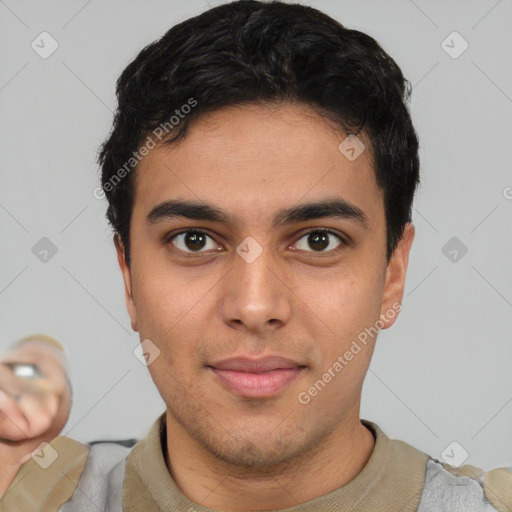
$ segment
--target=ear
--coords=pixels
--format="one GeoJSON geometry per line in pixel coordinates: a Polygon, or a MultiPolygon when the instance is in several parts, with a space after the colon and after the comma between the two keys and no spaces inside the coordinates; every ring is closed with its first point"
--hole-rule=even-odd
{"type": "Polygon", "coordinates": [[[136,308],[133,296],[132,282],[131,269],[125,258],[125,254],[124,247],[120,239],[119,235],[114,235],[114,242],[117,254],[118,261],[122,274],[124,283],[126,307],[131,320],[131,326],[134,331],[138,331],[137,326],[137,321],[136,308]]]}
{"type": "Polygon", "coordinates": [[[404,290],[406,273],[407,269],[410,251],[415,233],[415,228],[411,223],[407,223],[402,236],[389,261],[386,272],[386,280],[383,295],[380,318],[384,329],[391,327],[395,322],[401,307],[404,290]]]}

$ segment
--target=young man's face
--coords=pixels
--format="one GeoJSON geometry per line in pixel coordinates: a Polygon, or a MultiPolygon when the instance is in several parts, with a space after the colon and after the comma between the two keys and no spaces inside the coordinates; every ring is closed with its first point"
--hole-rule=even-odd
{"type": "Polygon", "coordinates": [[[287,461],[313,448],[338,430],[354,428],[359,421],[359,405],[362,386],[376,340],[370,336],[356,350],[352,342],[382,317],[384,329],[393,324],[402,295],[408,254],[415,230],[409,225],[388,266],[386,259],[386,232],[383,192],[377,185],[368,149],[352,162],[337,147],[346,137],[305,105],[286,104],[278,107],[250,106],[225,108],[199,118],[179,145],[151,150],[136,170],[135,197],[130,229],[131,265],[126,266],[121,246],[116,246],[127,289],[127,302],[133,328],[159,348],[161,354],[148,366],[153,379],[168,408],[168,421],[213,455],[232,464],[260,467],[287,461]],[[300,220],[274,225],[274,217],[281,210],[333,199],[345,201],[363,214],[300,220]],[[276,355],[296,362],[295,368],[273,371],[265,376],[212,369],[219,361],[234,357],[259,358],[276,355]],[[231,223],[166,216],[158,209],[150,221],[147,216],[161,203],[175,200],[201,202],[226,212],[231,223]],[[195,238],[193,233],[170,237],[188,228],[206,233],[195,238]],[[322,238],[321,232],[307,237],[312,228],[333,231],[322,238]],[[344,356],[353,346],[352,358],[344,356]]]}

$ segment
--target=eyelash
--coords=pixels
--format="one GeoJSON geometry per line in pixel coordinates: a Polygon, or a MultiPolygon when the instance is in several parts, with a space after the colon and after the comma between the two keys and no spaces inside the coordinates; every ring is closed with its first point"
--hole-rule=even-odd
{"type": "MultiPolygon", "coordinates": [[[[332,255],[337,254],[347,246],[350,245],[350,241],[346,240],[339,234],[331,230],[323,228],[311,228],[310,230],[303,232],[297,240],[297,242],[311,233],[326,233],[335,236],[340,241],[340,245],[335,248],[328,251],[322,251],[318,252],[312,251],[305,251],[319,257],[324,254],[332,255]]],[[[183,229],[183,230],[169,234],[164,239],[164,243],[167,244],[171,243],[178,236],[185,233],[191,233],[205,235],[212,239],[215,238],[206,231],[195,229],[183,229]]],[[[180,249],[176,248],[178,251],[188,255],[193,255],[208,254],[204,251],[183,251],[180,249]]]]}

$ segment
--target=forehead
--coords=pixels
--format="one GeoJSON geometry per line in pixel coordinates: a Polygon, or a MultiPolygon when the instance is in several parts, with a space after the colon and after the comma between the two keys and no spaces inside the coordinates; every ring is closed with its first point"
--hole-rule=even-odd
{"type": "Polygon", "coordinates": [[[306,105],[288,103],[280,105],[250,105],[227,107],[202,116],[192,123],[185,138],[178,143],[167,147],[160,145],[148,153],[141,162],[135,174],[135,193],[134,216],[146,215],[154,205],[174,197],[187,198],[200,202],[222,205],[223,209],[233,212],[233,216],[241,225],[250,222],[270,223],[277,209],[301,202],[308,202],[327,197],[340,197],[364,210],[368,217],[383,215],[381,190],[376,183],[368,144],[358,158],[350,160],[338,147],[347,138],[341,129],[306,105]]]}

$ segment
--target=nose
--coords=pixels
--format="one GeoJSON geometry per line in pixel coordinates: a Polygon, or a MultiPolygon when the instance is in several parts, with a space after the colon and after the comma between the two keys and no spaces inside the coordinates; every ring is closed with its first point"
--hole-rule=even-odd
{"type": "Polygon", "coordinates": [[[226,277],[224,285],[222,307],[222,317],[224,322],[233,328],[244,329],[256,333],[280,328],[288,323],[291,316],[293,295],[290,285],[268,250],[264,250],[257,258],[251,261],[237,255],[232,269],[226,277]]]}

